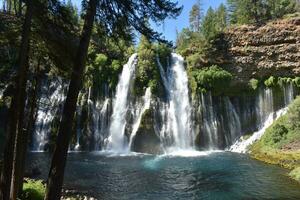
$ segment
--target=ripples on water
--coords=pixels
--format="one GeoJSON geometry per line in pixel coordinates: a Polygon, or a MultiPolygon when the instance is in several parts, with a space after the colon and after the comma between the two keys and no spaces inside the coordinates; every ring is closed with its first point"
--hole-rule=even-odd
{"type": "MultiPolygon", "coordinates": [[[[155,156],[151,155],[134,153],[127,155],[117,155],[110,152],[92,153],[69,153],[65,179],[65,184],[67,187],[76,188],[83,191],[87,191],[98,198],[106,200],[135,199],[139,200],[150,199],[231,199],[300,199],[300,185],[289,179],[286,175],[287,171],[275,166],[265,164],[251,159],[244,155],[237,154],[226,152],[200,152],[182,151],[171,154],[155,156]]],[[[38,178],[45,178],[48,172],[50,163],[49,155],[45,153],[32,153],[29,157],[28,168],[33,167],[39,167],[43,173],[38,178]]]]}

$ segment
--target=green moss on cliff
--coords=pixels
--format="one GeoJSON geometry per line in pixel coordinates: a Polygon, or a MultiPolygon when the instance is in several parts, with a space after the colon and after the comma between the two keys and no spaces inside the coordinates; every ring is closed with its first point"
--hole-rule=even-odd
{"type": "Polygon", "coordinates": [[[277,85],[277,79],[275,77],[271,76],[269,78],[264,81],[265,86],[268,87],[273,87],[277,85]]]}
{"type": "Polygon", "coordinates": [[[215,65],[213,65],[213,66],[196,70],[189,70],[188,72],[190,83],[190,88],[192,89],[193,93],[198,92],[205,92],[209,90],[213,92],[214,94],[218,94],[225,90],[227,88],[228,88],[233,77],[232,74],[225,70],[215,65]]]}
{"type": "Polygon", "coordinates": [[[251,79],[250,80],[248,86],[249,84],[249,86],[252,90],[256,90],[259,86],[259,80],[253,78],[251,79]]]}

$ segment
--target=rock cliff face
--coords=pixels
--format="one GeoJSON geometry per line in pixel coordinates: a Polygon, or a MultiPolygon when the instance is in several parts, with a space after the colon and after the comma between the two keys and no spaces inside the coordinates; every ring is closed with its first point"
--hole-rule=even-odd
{"type": "Polygon", "coordinates": [[[232,28],[230,28],[215,41],[213,45],[214,49],[209,55],[206,62],[210,64],[217,64],[230,72],[236,76],[235,80],[239,82],[247,82],[252,78],[260,78],[267,77],[271,75],[284,77],[285,76],[291,77],[300,75],[300,17],[275,21],[274,21],[260,27],[250,26],[243,26],[232,28]]]}

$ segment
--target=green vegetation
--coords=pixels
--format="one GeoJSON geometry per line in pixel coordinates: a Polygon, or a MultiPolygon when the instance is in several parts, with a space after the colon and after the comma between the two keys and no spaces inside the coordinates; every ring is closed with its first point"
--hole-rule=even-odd
{"type": "Polygon", "coordinates": [[[272,88],[282,87],[286,85],[291,83],[296,87],[300,88],[300,77],[293,77],[295,78],[289,77],[278,77],[270,76],[270,77],[263,79],[257,79],[253,78],[249,81],[248,85],[250,89],[254,90],[258,89],[261,84],[262,84],[267,87],[272,88]]]}
{"type": "Polygon", "coordinates": [[[201,19],[201,9],[196,7],[199,5],[197,3],[193,8],[190,13],[190,28],[186,28],[181,31],[183,32],[178,33],[176,42],[177,48],[177,52],[186,57],[187,62],[189,67],[195,67],[205,59],[209,53],[212,48],[211,42],[222,32],[223,32],[227,25],[227,12],[226,8],[224,4],[222,4],[215,10],[210,7],[207,12],[205,16],[201,19]]]}
{"type": "Polygon", "coordinates": [[[295,176],[299,176],[300,158],[300,97],[297,97],[294,101],[289,107],[287,114],[283,116],[276,121],[267,129],[265,133],[260,140],[253,144],[250,148],[251,156],[257,159],[264,161],[268,163],[281,165],[286,168],[292,169],[299,168],[291,174],[295,176]]]}
{"type": "Polygon", "coordinates": [[[277,85],[277,81],[275,77],[271,76],[269,78],[264,81],[265,86],[268,87],[273,87],[277,85]]]}
{"type": "Polygon", "coordinates": [[[249,86],[252,90],[256,90],[259,86],[259,80],[252,78],[252,80],[251,78],[249,82],[249,86]]]}
{"type": "Polygon", "coordinates": [[[143,94],[147,87],[151,87],[152,92],[157,92],[158,88],[159,76],[160,78],[159,73],[156,62],[156,56],[155,51],[153,46],[148,39],[144,36],[142,36],[138,49],[138,62],[136,75],[135,84],[135,93],[141,96],[143,94]]]}
{"type": "Polygon", "coordinates": [[[160,73],[157,65],[157,56],[162,64],[166,69],[167,65],[168,67],[171,50],[166,44],[161,44],[157,43],[153,44],[144,36],[142,36],[139,44],[137,54],[138,52],[138,60],[136,72],[135,85],[134,89],[136,95],[141,96],[143,95],[147,87],[150,87],[153,94],[155,95],[159,95],[160,89],[160,73]]]}
{"type": "Polygon", "coordinates": [[[44,198],[45,190],[45,186],[42,182],[41,180],[36,180],[26,179],[24,184],[23,187],[23,192],[21,196],[21,199],[24,200],[43,200],[44,198]]]}
{"type": "Polygon", "coordinates": [[[267,129],[263,137],[262,137],[260,142],[262,142],[264,146],[269,147],[276,149],[282,149],[285,145],[300,139],[300,97],[297,97],[294,101],[289,107],[287,114],[278,119],[272,126],[267,129]]]}
{"type": "Polygon", "coordinates": [[[289,77],[290,78],[286,77],[281,78],[283,77],[279,77],[277,81],[278,85],[281,87],[288,83],[292,83],[292,81],[293,79],[289,77]]]}
{"type": "Polygon", "coordinates": [[[296,168],[289,173],[289,176],[294,179],[298,181],[299,183],[300,181],[300,167],[298,167],[296,168]]]}
{"type": "MultiPolygon", "coordinates": [[[[219,49],[226,51],[226,42],[222,42],[227,27],[245,24],[254,24],[259,25],[265,23],[270,20],[281,18],[286,15],[291,14],[295,15],[299,9],[299,7],[295,0],[254,0],[256,1],[248,0],[227,0],[227,7],[222,3],[218,8],[214,9],[210,7],[207,11],[204,16],[202,16],[201,9],[201,1],[198,1],[192,8],[190,12],[190,27],[182,30],[177,36],[176,44],[177,48],[177,52],[185,57],[190,72],[188,73],[191,75],[196,68],[204,67],[208,67],[216,63],[213,59],[214,55],[218,52],[220,52],[219,49]]],[[[277,81],[276,77],[272,77],[264,82],[267,87],[272,87],[277,85],[277,81]]],[[[249,84],[250,88],[254,90],[258,89],[259,82],[252,80],[249,84]]],[[[194,78],[190,76],[191,87],[193,91],[196,87],[194,78]]],[[[300,87],[300,79],[294,84],[300,87]]]]}
{"type": "Polygon", "coordinates": [[[227,71],[215,65],[212,66],[207,68],[203,68],[198,70],[194,70],[189,72],[191,82],[190,86],[193,92],[193,93],[198,92],[205,92],[208,90],[212,91],[214,93],[219,93],[229,86],[232,79],[233,78],[231,74],[227,71]]]}
{"type": "Polygon", "coordinates": [[[263,23],[269,20],[280,18],[287,14],[296,12],[297,10],[296,4],[297,4],[296,0],[254,0],[256,1],[250,0],[228,0],[228,4],[230,12],[230,24],[258,24],[263,23]]]}

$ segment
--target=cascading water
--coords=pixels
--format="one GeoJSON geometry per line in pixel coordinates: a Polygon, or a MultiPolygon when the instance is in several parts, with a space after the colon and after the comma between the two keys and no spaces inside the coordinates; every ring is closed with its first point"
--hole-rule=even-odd
{"type": "Polygon", "coordinates": [[[247,151],[248,146],[249,146],[261,138],[268,127],[271,126],[274,121],[283,115],[287,112],[287,107],[285,108],[279,110],[279,111],[271,113],[269,115],[264,123],[261,128],[250,137],[248,139],[244,140],[241,139],[237,141],[230,147],[229,151],[240,153],[246,153],[247,151]]]}
{"type": "Polygon", "coordinates": [[[43,86],[42,90],[49,91],[47,92],[42,94],[41,99],[40,97],[39,105],[36,122],[35,126],[35,130],[33,134],[33,146],[32,150],[35,151],[44,151],[46,145],[49,141],[49,136],[51,132],[51,126],[54,119],[58,114],[59,116],[58,112],[62,110],[63,103],[65,98],[65,92],[66,86],[61,79],[59,79],[51,82],[49,87],[47,84],[43,86]]]}
{"type": "Polygon", "coordinates": [[[216,114],[214,110],[211,93],[209,91],[208,94],[205,94],[201,93],[201,99],[199,107],[199,111],[202,112],[203,120],[202,118],[204,133],[206,133],[208,140],[207,139],[208,144],[207,145],[210,150],[217,149],[218,139],[218,120],[216,114]]]}
{"type": "Polygon", "coordinates": [[[162,108],[165,121],[161,129],[161,141],[167,141],[164,148],[168,151],[186,150],[190,150],[194,148],[194,131],[192,130],[191,117],[191,110],[192,110],[189,99],[188,86],[188,79],[187,74],[185,70],[183,58],[179,55],[172,53],[172,66],[167,69],[167,73],[165,73],[160,63],[159,64],[159,68],[161,72],[162,79],[167,92],[168,98],[168,105],[162,108]]]}
{"type": "Polygon", "coordinates": [[[273,91],[271,88],[267,88],[267,89],[260,88],[260,89],[257,102],[256,107],[257,118],[259,123],[259,126],[262,126],[267,118],[268,118],[269,114],[274,112],[274,106],[273,91]]]}
{"type": "Polygon", "coordinates": [[[130,135],[129,146],[128,144],[129,150],[132,146],[132,144],[137,132],[141,122],[144,112],[150,108],[151,98],[151,87],[147,88],[145,94],[143,98],[142,106],[138,105],[137,108],[141,108],[136,111],[138,111],[136,119],[134,121],[133,125],[133,129],[130,135]]]}
{"type": "Polygon", "coordinates": [[[82,131],[81,130],[80,123],[79,123],[81,118],[82,108],[81,106],[77,106],[76,111],[77,115],[76,116],[77,123],[76,132],[76,144],[74,149],[75,151],[79,151],[80,149],[80,136],[82,131]]]}
{"type": "Polygon", "coordinates": [[[236,140],[240,135],[241,137],[242,130],[241,125],[240,118],[237,113],[236,110],[228,97],[226,97],[224,98],[225,104],[226,115],[226,119],[228,122],[228,129],[230,134],[228,135],[231,137],[226,137],[226,142],[227,144],[231,144],[231,142],[236,140]]]}
{"type": "Polygon", "coordinates": [[[284,101],[285,105],[287,105],[291,103],[294,98],[295,94],[294,96],[294,87],[292,82],[291,82],[289,83],[288,83],[284,85],[283,85],[284,101]]]}
{"type": "MultiPolygon", "coordinates": [[[[166,98],[157,98],[152,101],[150,88],[147,89],[143,98],[135,97],[131,94],[135,73],[135,67],[137,63],[137,55],[133,54],[124,67],[118,83],[114,100],[112,101],[107,91],[101,96],[94,97],[95,90],[90,88],[82,96],[81,101],[77,106],[76,138],[70,146],[71,150],[107,150],[119,153],[128,153],[137,143],[149,145],[146,136],[143,143],[143,134],[137,136],[144,113],[149,108],[154,115],[153,119],[146,119],[145,123],[153,123],[150,132],[155,132],[152,137],[157,137],[159,152],[163,149],[167,153],[181,152],[195,149],[194,142],[201,150],[210,150],[227,149],[234,144],[230,149],[247,149],[243,145],[237,146],[242,140],[238,140],[243,134],[256,132],[251,140],[259,138],[266,128],[275,118],[270,116],[279,116],[281,112],[276,115],[276,111],[288,105],[294,98],[297,92],[292,82],[282,85],[281,90],[261,87],[255,95],[243,94],[237,97],[215,96],[210,92],[198,94],[191,105],[189,97],[188,80],[182,57],[176,54],[172,54],[172,65],[163,67],[157,58],[158,67],[166,93],[166,98]]],[[[33,139],[33,146],[32,150],[39,151],[45,150],[50,142],[49,138],[52,127],[52,121],[60,116],[59,112],[61,111],[65,97],[64,92],[67,84],[63,84],[61,80],[51,81],[43,86],[41,95],[33,139]]],[[[242,152],[243,150],[235,150],[242,152]]]]}
{"type": "Polygon", "coordinates": [[[283,95],[284,99],[283,106],[285,108],[282,108],[277,111],[275,111],[274,106],[274,100],[273,93],[272,89],[269,88],[265,89],[261,89],[258,98],[256,105],[257,119],[259,120],[258,131],[254,132],[252,136],[245,140],[242,137],[233,144],[229,149],[230,151],[240,153],[246,153],[247,151],[248,146],[252,144],[256,141],[260,139],[263,135],[266,129],[278,118],[286,113],[288,109],[287,107],[292,101],[295,97],[294,88],[292,84],[288,83],[288,84],[283,86],[283,95]]]}
{"type": "Polygon", "coordinates": [[[133,54],[130,58],[127,64],[124,65],[122,73],[120,77],[118,85],[116,91],[116,93],[113,104],[113,111],[111,124],[109,130],[109,134],[108,143],[106,149],[112,151],[118,152],[122,152],[126,151],[126,137],[125,135],[126,115],[128,107],[128,99],[130,86],[132,82],[133,78],[135,74],[135,69],[137,61],[137,54],[133,54]]]}

